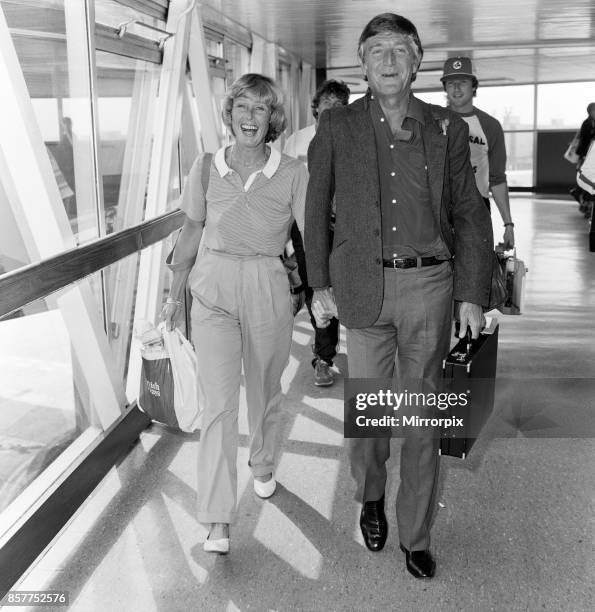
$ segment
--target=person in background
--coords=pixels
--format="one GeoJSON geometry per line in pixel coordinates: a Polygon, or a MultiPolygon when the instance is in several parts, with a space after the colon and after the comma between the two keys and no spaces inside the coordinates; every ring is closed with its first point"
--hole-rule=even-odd
{"type": "Polygon", "coordinates": [[[469,142],[471,162],[475,175],[477,187],[489,210],[490,206],[489,196],[491,192],[502,218],[504,226],[503,244],[506,250],[515,247],[514,226],[511,215],[506,174],[506,151],[504,135],[500,122],[492,116],[473,106],[473,98],[477,95],[478,79],[473,73],[471,58],[465,57],[453,57],[445,61],[441,78],[448,102],[448,108],[460,115],[469,126],[469,142]]]}
{"type": "MultiPolygon", "coordinates": [[[[583,122],[578,134],[578,144],[576,149],[576,153],[579,158],[577,164],[577,171],[580,170],[585,160],[591,144],[595,138],[595,103],[590,103],[587,107],[587,117],[583,122]]],[[[579,211],[583,213],[586,218],[591,218],[592,212],[593,202],[595,198],[581,187],[577,185],[570,190],[571,195],[579,202],[579,211]]]]}
{"type": "MultiPolygon", "coordinates": [[[[312,362],[314,370],[314,385],[319,386],[331,386],[334,382],[334,377],[331,369],[339,341],[339,320],[334,316],[325,328],[318,327],[311,308],[313,291],[307,284],[307,274],[303,244],[297,227],[294,223],[291,233],[291,237],[299,269],[299,273],[306,293],[305,300],[315,334],[314,342],[312,348],[314,355],[312,362]]],[[[309,144],[314,136],[320,115],[325,110],[339,106],[344,106],[349,103],[350,91],[347,85],[341,81],[330,79],[323,82],[316,92],[311,103],[311,109],[316,123],[291,135],[288,139],[283,152],[307,163],[307,153],[309,144]]],[[[329,240],[332,246],[334,230],[334,215],[332,215],[329,230],[329,240]]]]}
{"type": "Polygon", "coordinates": [[[193,295],[191,314],[193,343],[197,353],[199,385],[203,417],[198,453],[198,520],[211,527],[203,548],[209,552],[229,552],[229,526],[236,514],[237,490],[238,411],[242,368],[244,373],[249,430],[249,463],[254,479],[254,491],[261,498],[269,498],[277,488],[274,476],[281,395],[281,375],[288,362],[293,328],[293,306],[287,274],[280,257],[293,220],[303,229],[304,203],[308,174],[303,164],[268,145],[279,137],[286,125],[282,93],[273,80],[258,74],[245,74],[232,84],[223,102],[222,116],[235,141],[217,151],[210,166],[207,194],[203,193],[201,177],[204,156],[199,156],[190,171],[181,196],[180,207],[185,214],[185,220],[173,253],[171,290],[162,314],[169,330],[182,310],[182,300],[187,282],[193,295]],[[201,237],[204,248],[197,257],[201,237]]]}
{"type": "Polygon", "coordinates": [[[579,131],[579,141],[576,150],[576,152],[579,157],[579,168],[582,163],[589,149],[591,143],[595,138],[595,101],[587,105],[587,117],[583,122],[579,131]]]}
{"type": "MultiPolygon", "coordinates": [[[[469,157],[468,126],[455,112],[425,103],[411,94],[411,85],[422,61],[423,49],[415,26],[406,18],[389,12],[373,17],[359,36],[358,55],[369,89],[365,96],[345,107],[333,108],[322,114],[308,153],[309,181],[306,199],[305,242],[309,283],[314,291],[312,310],[320,327],[336,314],[347,330],[347,357],[350,378],[397,379],[399,389],[415,392],[438,387],[442,376],[442,361],[449,349],[454,299],[460,302],[461,336],[465,335],[469,324],[474,338],[478,336],[483,319],[482,304],[487,304],[491,283],[493,242],[490,216],[476,188],[469,157]],[[332,250],[327,231],[335,198],[336,202],[335,235],[332,250]],[[404,380],[417,384],[403,387],[404,380]]],[[[435,430],[419,428],[402,440],[399,485],[396,508],[400,544],[407,570],[417,578],[432,578],[436,565],[430,550],[430,532],[439,468],[439,435],[435,430]]],[[[360,525],[365,545],[373,552],[382,550],[389,532],[384,507],[390,437],[350,438],[350,468],[357,485],[356,499],[362,502],[360,525]]]]}

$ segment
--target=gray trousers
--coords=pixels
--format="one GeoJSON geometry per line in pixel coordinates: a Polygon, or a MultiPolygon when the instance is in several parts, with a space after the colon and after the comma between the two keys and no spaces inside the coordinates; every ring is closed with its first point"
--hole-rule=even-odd
{"type": "MultiPolygon", "coordinates": [[[[423,382],[425,389],[436,388],[442,375],[442,362],[449,349],[452,318],[452,300],[453,276],[451,264],[447,262],[439,265],[420,268],[398,269],[385,268],[384,283],[384,297],[380,315],[373,327],[358,329],[347,329],[347,345],[349,376],[353,378],[391,378],[396,375],[400,385],[407,381],[409,391],[416,391],[410,385],[423,382]]],[[[402,441],[400,467],[400,484],[397,496],[396,512],[401,544],[409,550],[423,550],[429,548],[430,532],[439,467],[439,440],[435,432],[420,429],[414,430],[402,441]]],[[[387,477],[386,462],[390,455],[390,438],[363,438],[350,440],[349,448],[352,474],[357,484],[356,499],[363,502],[378,500],[384,495],[387,477]]]]}
{"type": "Polygon", "coordinates": [[[288,362],[293,328],[292,306],[287,275],[279,257],[236,257],[207,251],[198,261],[189,278],[189,283],[193,294],[192,317],[192,337],[198,360],[199,399],[203,412],[198,455],[198,521],[205,523],[231,523],[235,519],[237,500],[237,468],[239,391],[243,364],[249,431],[249,464],[254,476],[264,476],[274,471],[278,443],[279,409],[281,398],[281,376],[288,362]]]}

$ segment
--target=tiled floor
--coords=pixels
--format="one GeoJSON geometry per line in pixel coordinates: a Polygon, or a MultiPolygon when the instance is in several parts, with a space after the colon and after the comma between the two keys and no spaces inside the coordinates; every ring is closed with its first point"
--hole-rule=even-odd
{"type": "MultiPolygon", "coordinates": [[[[194,518],[197,436],[171,433],[155,425],[146,432],[124,463],[108,477],[19,588],[69,590],[72,611],[271,610],[421,610],[460,611],[591,610],[595,599],[595,441],[590,433],[572,428],[575,408],[593,425],[594,385],[584,380],[569,384],[568,379],[595,376],[595,255],[587,251],[587,224],[570,201],[524,197],[512,198],[519,255],[529,267],[523,316],[500,316],[499,377],[535,381],[531,391],[537,403],[555,398],[553,416],[561,414],[572,438],[546,438],[543,419],[531,428],[526,421],[514,438],[498,437],[490,426],[466,461],[444,457],[432,547],[439,566],[433,581],[418,582],[406,572],[398,544],[394,506],[398,477],[398,452],[393,453],[387,505],[390,527],[388,543],[382,553],[372,554],[362,544],[342,433],[342,376],[335,386],[324,389],[313,387],[310,363],[310,327],[304,312],[297,317],[291,360],[284,376],[283,443],[277,476],[281,486],[268,502],[254,497],[246,463],[246,422],[241,418],[239,521],[232,528],[232,550],[228,556],[209,555],[201,550],[205,531],[194,518]]],[[[336,359],[339,371],[346,372],[345,354],[336,359]]]]}

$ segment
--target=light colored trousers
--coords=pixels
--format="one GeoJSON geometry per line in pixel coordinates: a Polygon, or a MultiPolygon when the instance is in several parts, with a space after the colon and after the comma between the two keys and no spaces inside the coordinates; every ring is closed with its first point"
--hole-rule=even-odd
{"type": "Polygon", "coordinates": [[[244,257],[226,255],[207,250],[198,260],[188,281],[193,295],[192,315],[192,338],[198,358],[199,399],[203,408],[203,413],[198,455],[198,521],[205,523],[232,523],[235,517],[237,502],[237,469],[239,393],[243,363],[250,439],[249,464],[254,476],[263,476],[273,472],[276,457],[281,393],[281,375],[288,362],[292,336],[293,320],[291,300],[287,275],[279,258],[262,256],[244,257]]]}
{"type": "MultiPolygon", "coordinates": [[[[384,297],[380,315],[373,327],[358,329],[347,329],[347,345],[349,374],[350,378],[391,378],[396,374],[400,385],[407,384],[407,391],[417,392],[411,386],[423,382],[426,390],[435,388],[442,376],[442,362],[449,349],[452,318],[452,300],[453,276],[451,264],[447,262],[439,265],[420,268],[398,269],[385,268],[384,283],[384,297]]],[[[430,529],[439,470],[439,439],[434,432],[419,428],[403,439],[401,448],[400,479],[396,508],[400,543],[409,550],[424,550],[429,548],[430,529]]],[[[349,448],[352,474],[357,484],[356,500],[361,501],[376,501],[384,495],[387,478],[386,462],[390,455],[390,437],[350,439],[349,448]]]]}

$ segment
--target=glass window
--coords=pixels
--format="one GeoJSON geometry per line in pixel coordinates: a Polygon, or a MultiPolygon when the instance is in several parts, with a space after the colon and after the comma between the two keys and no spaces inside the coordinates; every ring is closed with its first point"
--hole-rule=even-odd
{"type": "Polygon", "coordinates": [[[247,48],[226,38],[224,40],[224,47],[226,63],[226,81],[228,86],[230,85],[238,78],[249,71],[249,52],[247,48]]]}
{"type": "Polygon", "coordinates": [[[106,291],[106,307],[108,323],[108,337],[115,364],[124,382],[126,381],[133,327],[134,311],[140,257],[141,253],[137,252],[104,269],[103,273],[106,291]]]}
{"type": "Polygon", "coordinates": [[[293,125],[291,104],[292,96],[291,69],[291,65],[283,61],[279,61],[277,68],[277,83],[284,93],[284,106],[287,123],[287,130],[280,137],[277,142],[282,151],[282,149],[285,143],[286,135],[293,132],[293,125]]]}
{"type": "Polygon", "coordinates": [[[92,166],[84,152],[90,152],[91,113],[87,66],[69,59],[81,53],[76,37],[68,35],[73,19],[67,19],[65,8],[71,9],[74,5],[65,5],[62,0],[0,0],[0,6],[5,15],[19,64],[9,67],[9,75],[4,85],[6,98],[19,108],[8,132],[2,134],[4,155],[21,168],[30,168],[29,174],[19,174],[14,167],[0,172],[0,215],[4,222],[0,226],[0,270],[8,271],[84,241],[97,238],[98,234],[92,166]],[[23,207],[34,199],[39,211],[38,219],[46,219],[46,226],[32,229],[32,219],[23,214],[23,207]],[[29,96],[22,96],[18,87],[21,77],[25,82],[29,96]]]}
{"type": "Polygon", "coordinates": [[[505,132],[505,138],[507,154],[507,165],[506,169],[507,177],[507,182],[509,187],[530,187],[534,185],[533,178],[534,144],[534,131],[527,131],[525,132],[505,132]]]}
{"type": "Polygon", "coordinates": [[[100,150],[99,155],[100,172],[102,180],[106,234],[124,229],[141,222],[143,217],[149,171],[150,154],[153,137],[151,121],[156,104],[159,72],[160,66],[152,63],[120,56],[97,50],[96,57],[97,71],[98,121],[100,150]]]}
{"type": "MultiPolygon", "coordinates": [[[[219,132],[224,135],[229,141],[231,138],[231,133],[224,124],[221,114],[224,99],[226,91],[226,86],[225,79],[219,76],[213,76],[211,73],[211,89],[213,98],[212,102],[213,104],[215,117],[219,119],[220,123],[219,132]]],[[[195,95],[200,95],[200,92],[195,91],[195,95]]]]}
{"type": "Polygon", "coordinates": [[[224,58],[223,37],[219,35],[212,32],[209,32],[205,37],[206,50],[208,55],[217,58],[224,58]]]}
{"type": "Polygon", "coordinates": [[[538,85],[537,128],[550,130],[555,129],[578,129],[587,116],[586,108],[588,104],[595,101],[595,82],[583,82],[579,83],[563,83],[538,85]]]}
{"type": "Polygon", "coordinates": [[[123,24],[127,22],[126,31],[142,37],[157,41],[162,38],[164,34],[153,29],[144,27],[140,24],[147,24],[160,29],[165,29],[165,21],[140,13],[134,9],[123,5],[116,0],[95,0],[95,22],[114,28],[118,28],[123,24]],[[138,23],[130,23],[135,21],[138,23]]]}
{"type": "Polygon", "coordinates": [[[494,87],[481,87],[481,81],[473,104],[478,108],[497,118],[505,131],[510,130],[532,130],[534,126],[534,85],[494,87]]]}
{"type": "Polygon", "coordinates": [[[89,428],[98,425],[98,418],[92,403],[86,378],[83,374],[83,367],[73,347],[67,319],[67,307],[63,310],[59,305],[72,289],[68,287],[52,296],[51,300],[39,300],[0,320],[0,366],[3,372],[0,405],[3,417],[0,421],[0,511],[2,511],[26,488],[62,453],[81,436],[89,434],[89,428]]]}

